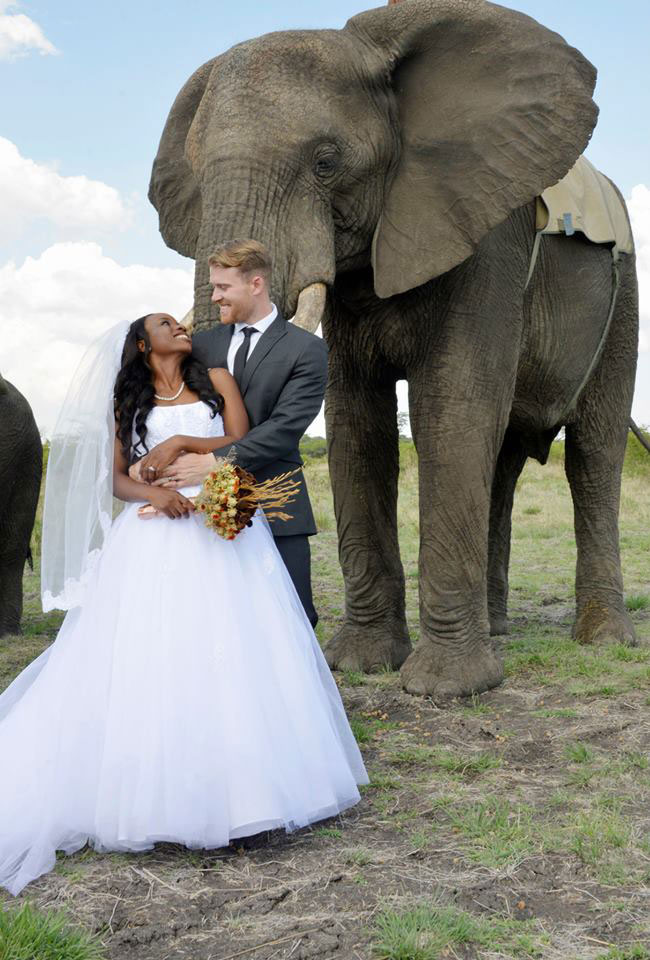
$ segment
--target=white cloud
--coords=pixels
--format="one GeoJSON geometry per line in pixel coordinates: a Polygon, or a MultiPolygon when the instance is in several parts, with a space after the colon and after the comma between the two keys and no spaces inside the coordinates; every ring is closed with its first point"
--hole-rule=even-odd
{"type": "Polygon", "coordinates": [[[0,60],[13,60],[26,55],[32,50],[38,51],[42,55],[53,55],[59,53],[55,47],[45,36],[40,26],[24,14],[16,13],[9,14],[4,11],[15,9],[19,4],[3,0],[0,4],[0,60]]]}
{"type": "Polygon", "coordinates": [[[146,313],[165,310],[180,319],[192,305],[193,278],[191,269],[157,268],[140,265],[122,266],[104,254],[97,243],[69,243],[51,245],[38,259],[28,257],[20,267],[11,261],[0,267],[0,324],[3,333],[2,372],[29,400],[42,433],[50,435],[73,372],[86,346],[112,325],[123,319],[134,319],[146,313]]]}
{"type": "Polygon", "coordinates": [[[46,220],[63,230],[83,230],[122,229],[129,225],[131,216],[118,191],[102,182],[90,179],[85,176],[63,176],[51,168],[24,157],[10,140],[0,137],[0,208],[2,212],[0,223],[0,239],[15,236],[16,232],[24,232],[33,221],[46,220]]]}
{"type": "Polygon", "coordinates": [[[632,189],[630,197],[627,202],[635,241],[638,280],[639,284],[640,320],[639,353],[650,352],[650,188],[642,183],[632,189]]]}

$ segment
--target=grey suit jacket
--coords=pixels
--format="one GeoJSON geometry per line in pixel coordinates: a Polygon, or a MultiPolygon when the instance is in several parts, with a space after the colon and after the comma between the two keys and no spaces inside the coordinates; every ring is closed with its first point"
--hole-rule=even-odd
{"type": "MultiPolygon", "coordinates": [[[[318,413],[324,396],[327,377],[327,347],[322,339],[288,322],[280,314],[260,337],[244,369],[241,386],[244,403],[248,413],[251,429],[243,439],[217,451],[217,456],[226,455],[234,446],[236,463],[250,471],[260,482],[303,465],[299,450],[299,442],[306,429],[318,413]]],[[[208,367],[227,367],[227,356],[234,327],[230,325],[218,325],[193,335],[193,354],[208,367]]],[[[269,521],[274,536],[311,535],[317,532],[303,472],[298,475],[301,482],[298,498],[285,509],[293,519],[269,521]]]]}

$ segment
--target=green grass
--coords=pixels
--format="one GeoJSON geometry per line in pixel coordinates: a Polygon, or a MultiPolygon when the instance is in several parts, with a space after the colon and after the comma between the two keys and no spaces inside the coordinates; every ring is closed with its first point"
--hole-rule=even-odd
{"type": "Polygon", "coordinates": [[[362,717],[352,714],[348,718],[353,733],[356,739],[358,744],[368,744],[372,742],[379,733],[393,729],[397,726],[396,724],[376,717],[362,717]]]}
{"type": "Polygon", "coordinates": [[[518,628],[505,644],[505,670],[507,676],[521,678],[528,676],[533,683],[545,686],[558,685],[574,697],[613,697],[631,690],[650,688],[650,649],[643,647],[632,648],[618,644],[607,646],[582,646],[573,641],[570,636],[553,625],[531,624],[522,629],[518,628]]]}
{"type": "Polygon", "coordinates": [[[447,810],[447,815],[455,831],[467,841],[467,854],[469,858],[487,866],[496,868],[512,864],[542,848],[542,837],[543,831],[539,822],[534,820],[532,808],[525,804],[513,803],[505,797],[494,796],[489,799],[451,806],[447,810]]]}
{"type": "Polygon", "coordinates": [[[434,804],[434,821],[440,831],[450,824],[467,859],[489,869],[502,870],[511,868],[526,858],[552,852],[574,855],[588,870],[591,876],[603,883],[614,885],[648,882],[650,878],[644,846],[646,841],[643,833],[623,811],[627,798],[624,792],[620,797],[609,788],[604,792],[589,791],[586,801],[579,799],[572,784],[570,792],[560,792],[550,798],[546,811],[498,794],[483,800],[460,801],[448,800],[434,804]]]}
{"type": "Polygon", "coordinates": [[[494,770],[501,765],[501,759],[489,752],[483,752],[475,754],[466,754],[441,747],[435,747],[431,761],[432,767],[450,773],[459,774],[463,776],[477,776],[489,770],[494,770]]]}
{"type": "Polygon", "coordinates": [[[383,771],[374,771],[370,773],[370,782],[365,789],[390,790],[396,790],[400,785],[400,781],[395,777],[383,771]]]}
{"type": "Polygon", "coordinates": [[[493,712],[492,708],[487,704],[482,701],[480,695],[473,693],[470,702],[462,706],[462,710],[467,714],[471,716],[482,716],[490,714],[493,712]]]}
{"type": "Polygon", "coordinates": [[[568,771],[567,785],[580,789],[593,786],[597,782],[616,785],[621,778],[633,776],[637,787],[641,789],[650,785],[650,776],[643,776],[650,767],[650,756],[646,753],[636,750],[624,750],[608,758],[602,753],[598,759],[593,750],[579,743],[566,746],[564,753],[565,758],[573,764],[573,768],[568,771]],[[597,759],[603,761],[597,763],[597,759]]]}
{"type": "Polygon", "coordinates": [[[569,719],[577,719],[580,715],[578,711],[572,708],[542,708],[531,712],[532,716],[547,719],[554,719],[558,718],[569,719]]]}
{"type": "Polygon", "coordinates": [[[343,671],[342,678],[343,685],[354,687],[365,685],[367,682],[367,675],[359,671],[343,671]]]}
{"type": "MultiPolygon", "coordinates": [[[[381,960],[438,960],[442,957],[458,957],[453,948],[478,947],[512,957],[539,957],[543,938],[537,934],[529,922],[494,916],[477,916],[454,906],[421,903],[409,909],[402,911],[386,909],[375,918],[372,933],[372,946],[374,955],[381,960]]],[[[463,951],[462,956],[470,956],[463,951]]]]}
{"type": "Polygon", "coordinates": [[[63,915],[57,912],[38,912],[27,902],[20,908],[0,911],[0,960],[102,960],[105,956],[102,946],[96,938],[79,929],[75,929],[63,915]]]}
{"type": "Polygon", "coordinates": [[[602,772],[589,766],[585,766],[569,772],[567,779],[567,785],[574,789],[583,790],[591,787],[593,782],[599,775],[602,772]]]}
{"type": "Polygon", "coordinates": [[[373,856],[371,852],[365,848],[361,847],[345,850],[344,853],[344,860],[346,864],[360,867],[368,864],[372,862],[373,856]]]}
{"type": "Polygon", "coordinates": [[[566,759],[573,763],[591,763],[595,758],[594,752],[584,743],[579,742],[572,744],[568,744],[565,749],[565,755],[566,759]]]}
{"type": "Polygon", "coordinates": [[[650,960],[650,950],[639,942],[622,948],[614,947],[607,952],[598,956],[595,960],[650,960]]]}
{"type": "Polygon", "coordinates": [[[417,851],[425,850],[428,847],[432,840],[434,831],[430,828],[428,829],[420,829],[413,832],[409,837],[409,842],[412,848],[417,851]]]}
{"type": "Polygon", "coordinates": [[[350,727],[355,738],[358,744],[366,744],[371,742],[374,735],[369,725],[365,723],[359,718],[351,715],[349,718],[350,727]]]}
{"type": "MultiPolygon", "coordinates": [[[[650,457],[634,434],[630,431],[628,434],[624,466],[624,475],[633,476],[639,476],[647,478],[650,476],[650,457]]],[[[650,430],[646,427],[642,427],[641,431],[644,435],[645,439],[650,442],[650,430]]]]}
{"type": "Polygon", "coordinates": [[[629,822],[616,810],[599,809],[593,805],[589,812],[578,814],[570,825],[571,835],[569,849],[586,865],[595,869],[597,876],[604,881],[625,883],[632,875],[627,867],[624,856],[620,855],[629,845],[631,840],[631,828],[629,822]]]}
{"type": "Polygon", "coordinates": [[[341,830],[337,828],[319,827],[314,830],[314,835],[318,837],[322,837],[339,839],[342,838],[343,834],[341,830]]]}
{"type": "Polygon", "coordinates": [[[650,766],[650,758],[648,754],[640,751],[624,751],[620,762],[623,772],[634,772],[642,770],[647,770],[650,766]]]}
{"type": "Polygon", "coordinates": [[[436,751],[434,748],[418,746],[415,746],[404,749],[394,750],[390,753],[388,760],[392,765],[410,767],[430,763],[436,755],[436,751]]]}
{"type": "Polygon", "coordinates": [[[650,597],[646,594],[633,594],[627,596],[625,600],[626,608],[630,611],[635,611],[644,610],[650,608],[650,597]]]}

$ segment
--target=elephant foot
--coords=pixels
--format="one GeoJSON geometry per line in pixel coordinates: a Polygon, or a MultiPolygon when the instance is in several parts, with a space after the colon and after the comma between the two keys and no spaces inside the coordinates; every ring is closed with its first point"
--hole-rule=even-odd
{"type": "Polygon", "coordinates": [[[508,634],[508,620],[506,614],[490,614],[489,624],[490,622],[490,636],[503,636],[508,634]]]}
{"type": "Polygon", "coordinates": [[[503,679],[503,666],[500,658],[489,643],[479,643],[463,657],[454,656],[450,657],[444,649],[430,641],[422,640],[406,661],[401,670],[402,685],[406,691],[412,694],[431,697],[435,700],[445,700],[480,693],[500,684],[503,679]]]}
{"type": "Polygon", "coordinates": [[[572,632],[574,638],[580,644],[622,644],[633,647],[638,645],[635,629],[629,616],[625,610],[612,608],[602,601],[592,599],[583,605],[578,615],[572,632]]]}
{"type": "Polygon", "coordinates": [[[386,621],[380,624],[361,625],[346,621],[323,649],[326,660],[331,669],[358,671],[369,673],[378,672],[387,667],[394,670],[399,669],[410,653],[412,649],[405,622],[386,621]]]}

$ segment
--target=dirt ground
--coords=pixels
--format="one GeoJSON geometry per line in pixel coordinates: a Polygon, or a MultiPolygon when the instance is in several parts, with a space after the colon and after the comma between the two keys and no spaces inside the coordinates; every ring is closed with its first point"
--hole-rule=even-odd
{"type": "MultiPolygon", "coordinates": [[[[528,956],[579,958],[610,956],[612,947],[650,945],[650,719],[647,666],[644,689],[579,698],[541,672],[532,685],[537,667],[531,662],[496,691],[442,708],[427,700],[415,700],[400,690],[397,674],[340,677],[341,690],[372,779],[359,805],[342,816],[288,836],[280,832],[263,834],[225,851],[191,852],[170,844],[140,856],[97,854],[89,850],[60,860],[54,873],[34,883],[24,894],[40,908],[57,907],[101,936],[110,960],[191,960],[364,958],[380,956],[377,920],[386,910],[399,914],[421,901],[455,906],[472,915],[515,921],[489,945],[457,944],[441,957],[528,956]],[[601,816],[601,832],[612,831],[611,843],[590,837],[589,828],[601,816]]],[[[536,627],[556,633],[561,610],[549,603],[536,627]]]]}
{"type": "MultiPolygon", "coordinates": [[[[28,887],[20,898],[40,908],[57,908],[100,936],[109,960],[308,960],[337,960],[540,957],[544,960],[649,960],[650,948],[650,604],[639,599],[631,613],[641,640],[640,647],[578,647],[570,638],[572,607],[567,591],[553,581],[529,583],[522,572],[511,592],[511,634],[502,641],[507,673],[503,686],[478,697],[441,706],[403,693],[397,673],[336,675],[371,781],[358,805],[339,817],[289,835],[268,832],[222,850],[193,852],[176,845],[160,845],[146,855],[98,854],[88,848],[69,858],[61,856],[54,871],[28,887]]],[[[342,607],[332,529],[318,537],[315,555],[322,636],[335,628],[342,607]]],[[[27,635],[6,644],[2,652],[3,683],[50,641],[55,622],[31,610],[27,635]]],[[[409,571],[414,557],[405,561],[411,618],[416,588],[409,571]]],[[[35,579],[27,578],[28,594],[35,596],[35,579]]],[[[13,900],[0,894],[0,906],[13,900]]]]}

